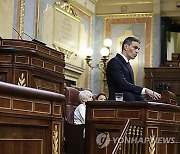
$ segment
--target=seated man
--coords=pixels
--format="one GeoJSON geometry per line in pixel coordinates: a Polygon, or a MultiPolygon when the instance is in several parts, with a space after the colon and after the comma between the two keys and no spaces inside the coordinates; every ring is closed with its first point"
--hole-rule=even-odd
{"type": "Polygon", "coordinates": [[[85,124],[85,119],[86,107],[85,103],[88,101],[92,101],[93,99],[93,94],[88,90],[83,90],[85,91],[80,91],[79,96],[79,97],[81,104],[75,109],[74,114],[74,124],[85,124]]]}

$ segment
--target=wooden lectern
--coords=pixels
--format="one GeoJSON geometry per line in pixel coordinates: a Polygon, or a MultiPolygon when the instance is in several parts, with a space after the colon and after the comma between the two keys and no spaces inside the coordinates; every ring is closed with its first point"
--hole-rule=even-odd
{"type": "Polygon", "coordinates": [[[44,45],[44,44],[32,41],[21,40],[13,39],[0,39],[0,81],[28,87],[56,92],[62,94],[64,90],[64,65],[65,67],[64,55],[63,53],[55,50],[44,45]]]}
{"type": "Polygon", "coordinates": [[[116,146],[118,140],[124,130],[124,123],[130,118],[130,125],[126,132],[126,138],[120,139],[120,142],[122,142],[121,151],[120,149],[116,152],[119,154],[179,154],[180,148],[180,107],[175,105],[162,103],[152,102],[129,102],[111,101],[107,101],[101,102],[96,101],[92,102],[87,102],[86,105],[86,151],[85,149],[86,154],[112,154],[116,146]]]}
{"type": "Polygon", "coordinates": [[[62,107],[62,103],[65,99],[64,95],[62,95],[64,92],[64,70],[65,62],[63,53],[55,50],[46,46],[42,43],[31,41],[11,39],[0,39],[0,154],[60,154],[62,150],[63,128],[62,107]]]}

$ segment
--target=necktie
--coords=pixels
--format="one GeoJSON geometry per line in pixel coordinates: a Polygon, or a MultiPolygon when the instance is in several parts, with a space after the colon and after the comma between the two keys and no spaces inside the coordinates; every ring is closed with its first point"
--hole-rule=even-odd
{"type": "Polygon", "coordinates": [[[127,66],[128,67],[131,77],[132,77],[132,81],[134,84],[134,79],[133,70],[129,62],[128,61],[127,66]]]}
{"type": "Polygon", "coordinates": [[[127,62],[128,69],[131,71],[132,71],[132,68],[129,62],[127,62]]]}

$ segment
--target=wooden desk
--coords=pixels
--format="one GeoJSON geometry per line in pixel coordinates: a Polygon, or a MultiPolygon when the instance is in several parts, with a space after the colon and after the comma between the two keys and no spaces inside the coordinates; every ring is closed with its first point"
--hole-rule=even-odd
{"type": "MultiPolygon", "coordinates": [[[[152,139],[153,136],[161,138],[161,142],[163,137],[172,139],[173,138],[176,142],[180,142],[180,107],[172,105],[160,103],[150,102],[121,102],[111,101],[99,102],[87,102],[86,107],[86,154],[111,154],[115,145],[114,141],[119,137],[123,129],[124,123],[129,118],[131,122],[127,135],[127,137],[136,138],[145,138],[152,139]],[[105,139],[108,144],[107,147],[104,143],[105,139]],[[109,137],[110,142],[107,141],[109,137]]],[[[178,154],[180,150],[180,144],[175,143],[169,144],[155,144],[154,146],[148,142],[144,144],[140,142],[138,144],[134,143],[130,144],[123,144],[122,153],[131,154],[149,154],[149,148],[155,149],[155,152],[150,154],[178,154]]]]}
{"type": "Polygon", "coordinates": [[[177,98],[177,101],[180,106],[180,67],[156,67],[154,68],[145,68],[145,79],[144,86],[148,88],[153,89],[156,91],[161,92],[161,90],[160,89],[164,87],[162,86],[167,86],[169,87],[168,91],[169,90],[175,94],[176,94],[177,98]],[[153,74],[153,78],[152,76],[153,74]]]}
{"type": "Polygon", "coordinates": [[[166,64],[167,67],[180,67],[180,60],[170,60],[172,61],[167,61],[166,64]]]}
{"type": "Polygon", "coordinates": [[[180,53],[172,53],[172,60],[180,60],[180,59],[177,58],[180,58],[180,53]]]}
{"type": "Polygon", "coordinates": [[[15,85],[6,83],[0,82],[0,154],[60,154],[62,142],[62,103],[65,99],[64,95],[52,92],[25,87],[15,85]]]}

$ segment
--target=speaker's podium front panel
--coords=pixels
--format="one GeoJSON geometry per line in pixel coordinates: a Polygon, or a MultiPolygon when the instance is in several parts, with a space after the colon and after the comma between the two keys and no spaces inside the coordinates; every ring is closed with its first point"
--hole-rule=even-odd
{"type": "Polygon", "coordinates": [[[180,141],[180,107],[174,105],[161,103],[151,102],[121,102],[111,101],[99,102],[88,102],[86,105],[87,109],[86,116],[86,153],[91,154],[108,154],[112,153],[128,119],[130,119],[130,125],[128,129],[124,138],[119,140],[120,143],[122,143],[121,150],[118,150],[118,154],[154,154],[176,154],[180,151],[180,147],[178,142],[180,141]]]}

